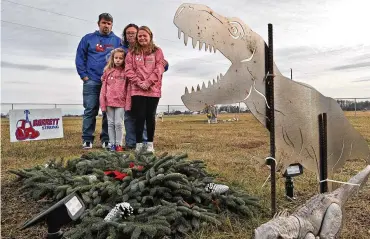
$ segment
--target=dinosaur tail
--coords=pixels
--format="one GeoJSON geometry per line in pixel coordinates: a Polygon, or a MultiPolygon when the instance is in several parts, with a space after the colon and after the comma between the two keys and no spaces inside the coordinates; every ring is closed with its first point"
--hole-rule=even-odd
{"type": "Polygon", "coordinates": [[[361,187],[365,185],[370,175],[370,165],[368,165],[368,166],[353,177],[348,181],[348,184],[345,184],[333,192],[334,196],[339,199],[342,205],[343,205],[354,192],[358,191],[361,187]]]}

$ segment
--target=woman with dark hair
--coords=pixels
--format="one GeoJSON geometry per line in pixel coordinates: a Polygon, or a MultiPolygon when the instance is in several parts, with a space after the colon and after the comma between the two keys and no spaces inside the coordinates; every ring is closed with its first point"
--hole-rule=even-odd
{"type": "MultiPolygon", "coordinates": [[[[134,116],[133,116],[131,111],[125,111],[124,122],[126,134],[125,139],[125,149],[127,150],[134,149],[136,146],[136,140],[135,125],[134,116]]],[[[123,48],[127,54],[129,49],[133,47],[135,45],[139,28],[136,24],[130,23],[124,29],[122,35],[122,40],[123,48]]],[[[147,142],[147,131],[145,126],[144,124],[143,138],[143,142],[147,142]]],[[[168,62],[165,60],[163,60],[163,64],[165,68],[165,71],[169,70],[168,69],[168,62]]]]}
{"type": "Polygon", "coordinates": [[[164,58],[162,50],[153,43],[153,34],[149,28],[145,26],[143,26],[138,29],[135,45],[131,47],[125,59],[126,67],[125,73],[129,83],[130,94],[132,101],[132,106],[131,110],[135,120],[136,146],[136,151],[141,151],[143,144],[143,137],[144,123],[146,122],[148,140],[146,150],[149,152],[154,152],[153,142],[155,130],[155,115],[159,100],[161,96],[162,76],[164,69],[163,62],[164,58]]]}
{"type": "Polygon", "coordinates": [[[123,43],[123,47],[127,54],[128,49],[135,44],[136,40],[137,33],[139,28],[136,24],[130,23],[124,29],[122,35],[123,43]]]}

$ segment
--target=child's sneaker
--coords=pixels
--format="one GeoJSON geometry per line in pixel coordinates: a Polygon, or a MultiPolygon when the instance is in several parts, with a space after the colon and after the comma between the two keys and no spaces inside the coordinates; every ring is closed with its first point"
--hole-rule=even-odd
{"type": "Polygon", "coordinates": [[[110,151],[114,152],[112,151],[116,151],[116,146],[115,145],[111,145],[110,150],[110,151]]]}
{"type": "Polygon", "coordinates": [[[92,147],[92,143],[91,142],[87,142],[87,141],[83,143],[83,149],[91,149],[92,147]]]}
{"type": "Polygon", "coordinates": [[[143,145],[144,147],[143,143],[136,143],[136,149],[134,150],[138,153],[142,153],[141,152],[143,149],[143,145]]]}
{"type": "Polygon", "coordinates": [[[147,146],[146,149],[147,152],[151,152],[154,153],[155,149],[154,151],[154,147],[153,142],[149,142],[145,145],[147,146]]]}
{"type": "Polygon", "coordinates": [[[120,152],[124,151],[121,145],[118,145],[116,148],[117,153],[118,152],[120,152]]]}

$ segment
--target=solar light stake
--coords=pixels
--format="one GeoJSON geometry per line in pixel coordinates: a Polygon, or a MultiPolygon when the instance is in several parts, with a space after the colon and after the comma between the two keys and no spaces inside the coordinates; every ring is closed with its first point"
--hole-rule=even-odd
{"type": "Polygon", "coordinates": [[[69,222],[77,220],[82,214],[85,210],[85,205],[82,199],[81,195],[77,190],[59,201],[55,204],[46,210],[40,213],[25,223],[24,224],[21,229],[22,230],[35,225],[40,222],[45,221],[48,227],[48,232],[47,239],[59,239],[63,237],[63,232],[61,231],[61,227],[69,223],[69,222]]]}
{"type": "Polygon", "coordinates": [[[295,199],[294,196],[294,188],[293,177],[300,175],[303,173],[303,167],[302,165],[298,163],[296,163],[289,165],[289,166],[283,175],[285,178],[286,176],[285,188],[286,196],[291,199],[295,199]]]}

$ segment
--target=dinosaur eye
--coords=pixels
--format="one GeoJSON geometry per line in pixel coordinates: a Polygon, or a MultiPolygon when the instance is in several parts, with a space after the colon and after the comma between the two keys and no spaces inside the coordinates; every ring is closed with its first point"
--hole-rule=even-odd
{"type": "Polygon", "coordinates": [[[229,28],[229,32],[234,39],[237,39],[243,37],[245,35],[242,25],[238,22],[234,21],[230,21],[232,22],[229,22],[230,27],[229,28]]]}

